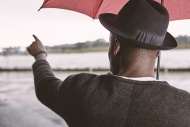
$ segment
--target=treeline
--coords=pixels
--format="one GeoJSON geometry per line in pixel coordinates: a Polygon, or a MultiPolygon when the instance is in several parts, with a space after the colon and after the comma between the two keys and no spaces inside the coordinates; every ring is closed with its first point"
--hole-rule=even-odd
{"type": "MultiPolygon", "coordinates": [[[[93,52],[108,51],[109,43],[103,39],[98,39],[94,41],[79,42],[74,44],[68,44],[53,46],[46,46],[48,53],[71,53],[88,52],[93,52]]],[[[19,47],[7,47],[9,48],[4,48],[0,49],[0,53],[1,55],[18,54],[24,54],[22,55],[28,54],[26,50],[19,47]]],[[[190,36],[185,35],[183,36],[179,36],[174,39],[176,39],[178,43],[178,47],[176,48],[190,48],[190,36]]]]}
{"type": "Polygon", "coordinates": [[[50,47],[48,47],[46,46],[47,51],[50,53],[70,53],[77,52],[75,53],[80,52],[95,52],[104,51],[108,50],[109,44],[109,42],[107,42],[103,39],[98,39],[94,41],[79,42],[74,44],[67,44],[61,45],[50,47]]]}
{"type": "Polygon", "coordinates": [[[183,36],[181,35],[175,38],[178,43],[178,48],[190,48],[190,36],[185,35],[183,36]]]}
{"type": "Polygon", "coordinates": [[[190,36],[184,35],[186,36],[179,35],[181,36],[179,36],[175,38],[178,43],[178,44],[182,44],[187,43],[185,44],[190,44],[190,36]]]}
{"type": "MultiPolygon", "coordinates": [[[[68,44],[56,46],[50,47],[46,47],[49,53],[65,53],[82,52],[92,52],[107,51],[109,46],[109,42],[107,42],[103,39],[98,39],[94,41],[80,42],[73,44],[68,44]]],[[[178,44],[178,48],[190,48],[190,36],[184,35],[186,36],[181,36],[181,35],[175,38],[177,40],[178,44]]]]}

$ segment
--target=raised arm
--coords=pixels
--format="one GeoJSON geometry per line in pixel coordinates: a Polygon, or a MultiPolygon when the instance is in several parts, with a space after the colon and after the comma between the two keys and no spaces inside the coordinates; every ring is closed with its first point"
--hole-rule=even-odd
{"type": "Polygon", "coordinates": [[[39,39],[34,35],[33,36],[35,40],[29,47],[27,47],[28,52],[34,57],[36,61],[33,65],[33,68],[32,66],[34,76],[35,88],[36,94],[39,100],[45,105],[54,111],[58,114],[59,114],[57,100],[58,92],[62,81],[56,78],[53,73],[49,64],[46,60],[47,55],[46,50],[46,49],[39,39]]]}

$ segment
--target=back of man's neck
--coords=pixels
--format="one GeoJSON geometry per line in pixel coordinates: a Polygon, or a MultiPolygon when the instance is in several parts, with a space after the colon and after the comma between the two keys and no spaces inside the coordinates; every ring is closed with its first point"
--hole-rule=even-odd
{"type": "Polygon", "coordinates": [[[119,72],[118,76],[131,77],[153,77],[154,79],[154,68],[148,67],[149,66],[143,67],[144,66],[140,67],[131,67],[120,69],[120,74],[119,72]]]}

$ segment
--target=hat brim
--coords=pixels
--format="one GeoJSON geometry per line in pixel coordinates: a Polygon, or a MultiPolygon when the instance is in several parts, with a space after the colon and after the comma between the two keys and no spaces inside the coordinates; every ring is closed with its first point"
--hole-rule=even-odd
{"type": "Polygon", "coordinates": [[[139,41],[136,40],[125,33],[118,28],[117,27],[114,23],[114,19],[116,16],[115,14],[105,13],[106,14],[101,14],[99,17],[99,19],[102,25],[112,33],[118,36],[120,39],[124,40],[128,39],[133,41],[127,41],[127,42],[142,48],[157,50],[167,50],[172,49],[177,47],[177,43],[174,37],[168,32],[166,33],[165,38],[162,45],[160,46],[153,45],[151,44],[143,43],[139,41]]]}

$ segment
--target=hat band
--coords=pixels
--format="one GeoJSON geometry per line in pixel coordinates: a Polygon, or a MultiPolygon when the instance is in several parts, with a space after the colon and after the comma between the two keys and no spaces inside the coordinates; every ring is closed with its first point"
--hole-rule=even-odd
{"type": "Polygon", "coordinates": [[[162,45],[165,37],[165,35],[162,36],[147,32],[142,30],[136,29],[131,30],[130,28],[130,32],[126,33],[128,35],[134,39],[140,42],[153,45],[160,46],[162,45]]]}

